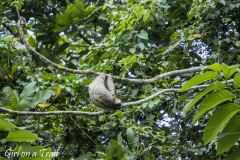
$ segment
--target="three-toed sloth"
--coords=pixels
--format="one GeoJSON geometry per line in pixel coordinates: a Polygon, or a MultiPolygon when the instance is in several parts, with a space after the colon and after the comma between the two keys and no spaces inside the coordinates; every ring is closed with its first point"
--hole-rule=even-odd
{"type": "Polygon", "coordinates": [[[122,103],[122,101],[118,98],[115,95],[115,89],[113,81],[113,79],[105,74],[101,74],[95,78],[91,83],[89,86],[89,89],[90,99],[92,102],[94,104],[99,107],[106,108],[112,108],[112,109],[121,107],[122,103]]]}

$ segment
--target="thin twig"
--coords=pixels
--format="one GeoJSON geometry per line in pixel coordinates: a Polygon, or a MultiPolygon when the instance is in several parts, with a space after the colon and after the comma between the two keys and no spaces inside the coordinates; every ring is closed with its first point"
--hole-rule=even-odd
{"type": "MultiPolygon", "coordinates": [[[[127,106],[138,105],[149,101],[150,100],[155,98],[161,94],[171,92],[176,92],[180,90],[180,88],[171,88],[167,89],[164,89],[157,92],[146,98],[136,101],[123,103],[122,107],[123,105],[124,107],[127,106]]],[[[209,85],[197,85],[199,86],[195,86],[190,89],[195,89],[204,88],[208,86],[209,85]]]]}
{"type": "Polygon", "coordinates": [[[92,42],[85,37],[84,36],[82,33],[79,33],[79,35],[84,41],[90,45],[92,45],[92,42]]]}

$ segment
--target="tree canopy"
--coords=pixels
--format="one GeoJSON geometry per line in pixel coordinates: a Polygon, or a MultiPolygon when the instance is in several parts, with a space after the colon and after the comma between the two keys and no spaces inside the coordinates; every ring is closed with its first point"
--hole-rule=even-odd
{"type": "Polygon", "coordinates": [[[240,0],[140,0],[65,0],[61,1],[53,0],[9,0],[0,2],[0,145],[0,159],[41,159],[112,160],[117,159],[121,160],[190,159],[238,159],[240,155],[239,145],[240,131],[240,65],[240,0]],[[116,95],[122,99],[123,103],[121,109],[105,110],[94,105],[89,99],[88,86],[95,77],[101,73],[105,73],[113,78],[116,90],[116,95]]]}

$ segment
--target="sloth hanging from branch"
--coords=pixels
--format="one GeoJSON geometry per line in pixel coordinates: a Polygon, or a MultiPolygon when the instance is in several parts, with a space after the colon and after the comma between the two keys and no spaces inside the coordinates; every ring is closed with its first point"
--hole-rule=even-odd
{"type": "Polygon", "coordinates": [[[116,109],[121,107],[122,105],[122,101],[118,98],[116,97],[115,93],[115,89],[113,81],[113,79],[105,74],[101,74],[95,78],[91,83],[89,86],[89,91],[90,99],[92,102],[94,104],[99,107],[105,108],[108,109],[116,109]]]}

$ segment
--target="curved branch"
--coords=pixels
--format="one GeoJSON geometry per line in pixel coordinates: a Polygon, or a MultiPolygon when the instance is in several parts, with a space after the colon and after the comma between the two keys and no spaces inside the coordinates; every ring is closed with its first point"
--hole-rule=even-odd
{"type": "MultiPolygon", "coordinates": [[[[155,98],[161,94],[169,92],[176,92],[180,90],[180,88],[171,88],[167,89],[164,89],[157,92],[153,94],[146,98],[136,101],[123,103],[122,107],[123,105],[123,107],[127,106],[138,105],[146,102],[150,100],[155,98]]],[[[190,89],[195,89],[204,88],[208,86],[209,85],[197,85],[199,86],[195,86],[190,89]]]]}
{"type": "MultiPolygon", "coordinates": [[[[123,103],[122,107],[123,105],[123,107],[127,106],[138,105],[146,102],[152,99],[153,99],[161,94],[168,92],[176,92],[180,90],[180,88],[167,88],[169,89],[164,89],[157,92],[153,94],[146,98],[139,100],[136,101],[123,103]]],[[[199,85],[191,87],[189,90],[200,89],[200,88],[204,88],[210,85],[208,84],[202,84],[204,85],[199,85]]],[[[231,83],[235,80],[231,79],[230,80],[224,81],[221,82],[227,84],[233,84],[231,83]]]]}
{"type": "Polygon", "coordinates": [[[185,69],[177,70],[172,71],[161,74],[158,75],[152,78],[146,79],[132,79],[121,77],[109,75],[112,76],[112,78],[123,81],[126,81],[134,83],[153,83],[163,78],[169,77],[171,76],[175,76],[188,73],[198,72],[203,70],[208,66],[201,66],[197,67],[193,67],[185,69]]]}
{"type": "MultiPolygon", "coordinates": [[[[33,48],[30,45],[26,39],[23,31],[22,24],[24,18],[23,17],[19,17],[19,22],[18,26],[19,34],[20,39],[25,46],[28,51],[31,54],[35,56],[39,57],[39,59],[48,65],[60,70],[72,73],[90,75],[98,75],[102,73],[98,72],[97,72],[89,70],[80,70],[63,67],[55,63],[44,56],[38,52],[33,48]]],[[[107,75],[117,80],[125,81],[133,83],[153,83],[158,80],[162,78],[179,75],[182,74],[196,72],[200,71],[206,68],[206,66],[197,66],[199,67],[194,67],[186,69],[172,71],[158,75],[152,78],[146,79],[137,79],[127,78],[116,76],[115,76],[108,74],[107,75]]],[[[178,46],[180,44],[181,40],[168,48],[164,53],[172,50],[178,46]]]]}
{"type": "Polygon", "coordinates": [[[19,21],[21,22],[18,25],[20,39],[23,43],[28,51],[35,56],[37,56],[40,60],[49,65],[60,70],[73,73],[84,74],[88,75],[92,74],[94,75],[98,75],[101,73],[97,72],[96,72],[88,70],[77,70],[64,67],[60,66],[57,64],[53,62],[44,56],[42,55],[33,48],[30,45],[26,39],[24,35],[23,28],[22,30],[22,25],[20,24],[23,20],[20,19],[24,19],[21,16],[19,21]]]}

